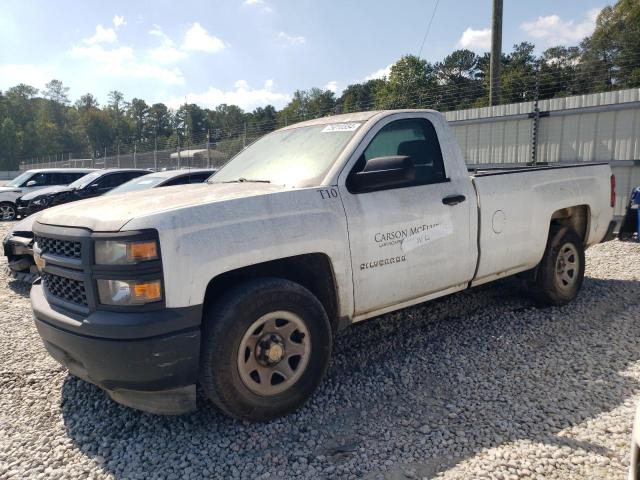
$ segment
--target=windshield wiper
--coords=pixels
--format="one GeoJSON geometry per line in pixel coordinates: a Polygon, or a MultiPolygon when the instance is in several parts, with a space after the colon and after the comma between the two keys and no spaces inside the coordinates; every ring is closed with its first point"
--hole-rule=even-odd
{"type": "Polygon", "coordinates": [[[242,177],[239,178],[234,180],[233,180],[221,182],[222,183],[271,183],[270,180],[254,179],[249,179],[242,177]]]}

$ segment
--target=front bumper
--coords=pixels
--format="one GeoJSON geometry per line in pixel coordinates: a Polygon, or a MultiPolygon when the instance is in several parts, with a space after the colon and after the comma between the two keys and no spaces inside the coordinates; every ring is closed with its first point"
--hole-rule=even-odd
{"type": "Polygon", "coordinates": [[[17,238],[14,235],[3,242],[3,249],[4,253],[7,258],[7,264],[4,270],[8,276],[12,277],[20,281],[28,283],[33,283],[38,276],[37,269],[34,264],[32,246],[32,239],[24,238],[17,238]]]}
{"type": "Polygon", "coordinates": [[[158,414],[181,414],[195,409],[195,389],[199,363],[201,306],[134,313],[126,312],[96,311],[83,318],[67,313],[62,309],[50,305],[41,285],[34,285],[31,290],[31,301],[36,326],[48,352],[74,375],[92,383],[106,391],[115,401],[130,407],[158,414]]]}
{"type": "Polygon", "coordinates": [[[26,205],[28,206],[18,206],[17,209],[17,213],[22,217],[26,217],[37,212],[42,210],[47,207],[39,207],[31,205],[26,205]]]}

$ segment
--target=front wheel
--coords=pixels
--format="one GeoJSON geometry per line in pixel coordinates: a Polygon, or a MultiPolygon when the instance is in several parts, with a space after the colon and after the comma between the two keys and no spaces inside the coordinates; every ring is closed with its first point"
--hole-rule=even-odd
{"type": "Polygon", "coordinates": [[[5,221],[10,221],[15,219],[17,215],[17,212],[15,204],[8,202],[2,202],[0,205],[0,220],[5,221]]]}
{"type": "Polygon", "coordinates": [[[332,331],[326,312],[317,298],[303,286],[287,280],[274,278],[266,278],[246,282],[228,292],[205,312],[200,371],[200,383],[207,397],[228,415],[243,420],[264,421],[289,413],[304,403],[314,392],[328,366],[332,344],[332,331]]]}
{"type": "Polygon", "coordinates": [[[536,278],[528,285],[534,299],[539,303],[548,306],[562,306],[573,300],[577,295],[582,285],[585,269],[585,257],[583,241],[576,231],[567,227],[562,228],[552,228],[548,240],[544,255],[538,267],[536,278]]]}

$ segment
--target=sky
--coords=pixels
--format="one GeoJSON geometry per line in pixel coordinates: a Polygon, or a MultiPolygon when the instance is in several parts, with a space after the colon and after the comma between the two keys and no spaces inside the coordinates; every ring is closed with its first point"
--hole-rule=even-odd
{"type": "MultiPolygon", "coordinates": [[[[286,104],[295,90],[318,87],[340,93],[347,85],[383,76],[392,64],[404,54],[418,54],[426,34],[421,56],[431,62],[438,61],[457,48],[467,48],[480,54],[489,50],[492,0],[399,0],[387,1],[343,0],[180,0],[134,0],[86,1],[3,0],[0,22],[0,91],[22,82],[41,89],[50,79],[57,78],[70,88],[69,95],[72,101],[90,91],[103,105],[110,90],[122,91],[126,99],[141,98],[149,103],[162,102],[174,108],[186,102],[212,108],[221,103],[236,104],[248,111],[270,103],[279,109],[286,104]],[[426,29],[433,14],[431,29],[426,29]]],[[[575,45],[594,30],[596,14],[610,2],[603,0],[504,0],[503,52],[522,41],[534,42],[538,53],[554,45],[575,45]]]]}

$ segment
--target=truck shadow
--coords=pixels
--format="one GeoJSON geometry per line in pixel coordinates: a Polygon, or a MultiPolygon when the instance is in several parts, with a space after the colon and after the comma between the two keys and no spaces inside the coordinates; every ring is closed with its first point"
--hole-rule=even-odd
{"type": "MultiPolygon", "coordinates": [[[[345,470],[372,477],[388,468],[383,463],[393,455],[393,463],[417,462],[420,475],[428,477],[474,455],[477,451],[520,440],[579,448],[598,455],[616,455],[602,446],[563,437],[557,433],[615,408],[640,391],[640,383],[622,372],[640,357],[640,323],[635,312],[622,307],[629,298],[640,299],[640,282],[586,278],[581,296],[568,307],[537,310],[511,281],[459,294],[354,326],[338,335],[333,360],[326,379],[309,403],[296,413],[266,424],[246,424],[225,418],[208,402],[202,401],[197,412],[180,417],[158,417],[122,407],[109,400],[99,389],[68,375],[64,383],[61,408],[68,435],[86,455],[93,458],[115,477],[165,477],[170,475],[204,477],[259,476],[268,472],[275,479],[288,472],[316,477],[343,477],[345,470]],[[240,464],[248,470],[233,471],[240,464]]],[[[392,468],[385,476],[395,478],[392,468]]]]}

